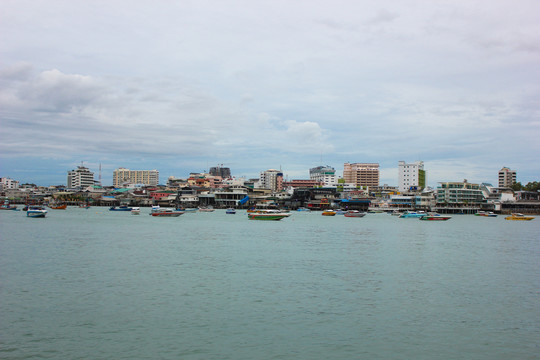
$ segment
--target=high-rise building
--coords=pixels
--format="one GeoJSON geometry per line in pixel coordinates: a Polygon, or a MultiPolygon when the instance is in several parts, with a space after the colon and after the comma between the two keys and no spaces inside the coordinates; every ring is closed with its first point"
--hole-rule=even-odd
{"type": "Polygon", "coordinates": [[[399,161],[398,166],[398,190],[402,192],[418,190],[425,188],[426,184],[426,173],[424,169],[424,163],[421,161],[417,161],[413,163],[405,163],[405,161],[399,161]]]}
{"type": "Polygon", "coordinates": [[[498,176],[498,181],[499,187],[510,187],[515,184],[516,184],[517,180],[516,175],[516,171],[510,169],[506,167],[504,167],[499,171],[498,176]]]}
{"type": "Polygon", "coordinates": [[[337,182],[338,180],[335,174],[335,169],[327,165],[328,166],[320,166],[310,169],[310,179],[317,181],[322,182],[324,187],[332,187],[337,186],[337,182]]]}
{"type": "Polygon", "coordinates": [[[280,170],[270,169],[260,173],[259,182],[259,188],[268,189],[272,190],[273,192],[277,192],[283,190],[283,174],[280,170]]]}
{"type": "Polygon", "coordinates": [[[344,166],[343,177],[346,183],[350,183],[356,186],[367,186],[371,187],[379,185],[379,163],[345,163],[344,166]]]}
{"type": "Polygon", "coordinates": [[[230,168],[217,166],[218,167],[211,167],[209,171],[210,175],[215,176],[219,176],[224,179],[227,179],[231,177],[231,173],[230,168]]]}
{"type": "Polygon", "coordinates": [[[113,171],[113,187],[119,187],[126,183],[136,184],[153,185],[158,185],[159,181],[159,172],[156,170],[131,170],[124,168],[119,168],[113,171]]]}
{"type": "Polygon", "coordinates": [[[83,166],[78,166],[76,170],[68,171],[67,180],[67,188],[85,188],[89,186],[93,186],[95,184],[94,177],[94,173],[87,168],[83,166]]]}

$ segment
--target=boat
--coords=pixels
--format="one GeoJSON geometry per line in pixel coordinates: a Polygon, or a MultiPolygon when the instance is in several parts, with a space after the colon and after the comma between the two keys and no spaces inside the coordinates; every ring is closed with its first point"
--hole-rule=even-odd
{"type": "Polygon", "coordinates": [[[311,210],[307,208],[303,207],[301,207],[296,210],[299,211],[310,212],[311,210]]]}
{"type": "Polygon", "coordinates": [[[109,208],[109,211],[131,211],[132,209],[132,208],[125,205],[120,205],[122,206],[113,206],[109,208]]]}
{"type": "Polygon", "coordinates": [[[492,217],[497,217],[498,215],[492,212],[478,211],[480,212],[475,213],[475,216],[492,217]]]}
{"type": "Polygon", "coordinates": [[[179,211],[171,208],[159,208],[161,209],[151,212],[150,216],[165,217],[177,217],[185,213],[183,211],[179,211]]]}
{"type": "Polygon", "coordinates": [[[131,210],[131,214],[134,215],[140,215],[140,207],[133,207],[131,210]]]}
{"type": "Polygon", "coordinates": [[[325,210],[322,212],[322,216],[335,216],[337,214],[336,211],[332,210],[325,210]]]}
{"type": "Polygon", "coordinates": [[[349,210],[343,215],[346,217],[354,217],[358,218],[363,217],[367,214],[365,212],[361,212],[357,210],[349,210]]]}
{"type": "Polygon", "coordinates": [[[199,207],[199,212],[212,212],[216,210],[211,207],[199,207]]]}
{"type": "Polygon", "coordinates": [[[445,221],[451,219],[451,216],[443,215],[442,215],[438,213],[431,212],[426,214],[425,214],[419,218],[419,220],[432,221],[445,221]]]}
{"type": "Polygon", "coordinates": [[[400,215],[399,214],[399,218],[419,218],[425,215],[426,215],[426,213],[422,211],[417,212],[413,211],[406,211],[400,215]]]}
{"type": "Polygon", "coordinates": [[[8,210],[17,211],[17,206],[14,206],[10,205],[9,201],[7,200],[3,203],[5,204],[0,205],[0,210],[8,210]]]}
{"type": "Polygon", "coordinates": [[[27,217],[40,218],[44,218],[46,215],[48,211],[43,207],[42,206],[30,205],[27,210],[27,217]]]}
{"type": "Polygon", "coordinates": [[[270,211],[266,212],[260,211],[262,212],[254,212],[248,213],[248,219],[251,220],[280,220],[282,219],[290,216],[290,213],[283,212],[277,211],[270,211]]]}
{"type": "Polygon", "coordinates": [[[81,203],[80,205],[79,203],[79,208],[83,208],[86,209],[90,208],[90,205],[88,203],[84,204],[86,203],[81,203]]]}
{"type": "Polygon", "coordinates": [[[344,215],[347,211],[348,210],[339,209],[337,210],[336,211],[336,215],[344,215]]]}
{"type": "Polygon", "coordinates": [[[525,221],[529,221],[535,219],[535,217],[531,216],[526,216],[520,213],[513,213],[509,216],[505,217],[505,220],[512,220],[525,221]]]}
{"type": "Polygon", "coordinates": [[[226,214],[236,214],[236,209],[232,208],[228,208],[226,211],[226,214]]]}
{"type": "Polygon", "coordinates": [[[52,209],[61,210],[65,210],[67,208],[67,204],[49,204],[49,207],[52,209]]]}

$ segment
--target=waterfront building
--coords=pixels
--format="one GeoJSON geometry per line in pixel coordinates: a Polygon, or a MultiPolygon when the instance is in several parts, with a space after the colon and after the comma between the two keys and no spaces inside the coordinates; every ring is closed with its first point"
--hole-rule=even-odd
{"type": "Polygon", "coordinates": [[[273,192],[278,192],[283,190],[283,174],[281,171],[274,169],[270,169],[260,173],[260,175],[258,183],[258,187],[264,189],[269,189],[273,192]]]}
{"type": "Polygon", "coordinates": [[[379,163],[345,163],[344,165],[343,178],[346,183],[351,183],[358,187],[362,187],[366,186],[368,187],[379,186],[379,163]]]}
{"type": "Polygon", "coordinates": [[[510,169],[506,167],[504,167],[499,171],[498,175],[498,179],[499,187],[510,187],[517,183],[516,179],[517,181],[516,175],[516,171],[510,169]]]}
{"type": "Polygon", "coordinates": [[[0,178],[0,182],[1,190],[16,189],[20,188],[19,187],[19,181],[18,181],[8,178],[2,177],[4,178],[0,178]]]}
{"type": "Polygon", "coordinates": [[[398,188],[400,192],[417,191],[422,190],[426,185],[426,173],[424,169],[424,165],[423,161],[417,161],[413,163],[407,163],[404,161],[399,161],[398,166],[398,188]]]}
{"type": "Polygon", "coordinates": [[[67,178],[67,188],[73,189],[78,188],[85,188],[89,186],[93,186],[95,183],[94,177],[94,173],[87,168],[83,166],[77,166],[79,167],[75,170],[68,171],[67,178]]]}
{"type": "Polygon", "coordinates": [[[440,204],[462,204],[477,205],[485,202],[483,193],[479,184],[468,183],[466,179],[462,182],[439,182],[440,185],[437,189],[436,202],[440,204]]]}
{"type": "Polygon", "coordinates": [[[125,183],[129,183],[149,185],[158,185],[159,181],[159,172],[156,170],[131,170],[124,168],[119,168],[113,171],[113,187],[121,187],[125,183]]]}
{"type": "Polygon", "coordinates": [[[315,181],[322,182],[323,186],[328,187],[333,187],[337,186],[338,182],[338,178],[335,174],[335,169],[327,165],[328,166],[320,166],[310,169],[310,179],[315,181]]]}

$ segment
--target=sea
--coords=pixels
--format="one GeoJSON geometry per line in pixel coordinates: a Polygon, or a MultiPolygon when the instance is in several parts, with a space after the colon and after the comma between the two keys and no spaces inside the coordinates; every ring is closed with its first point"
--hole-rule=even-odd
{"type": "Polygon", "coordinates": [[[513,221],[469,215],[455,215],[448,221],[421,221],[384,214],[367,214],[364,218],[326,217],[319,212],[296,212],[281,221],[250,221],[243,209],[232,215],[223,211],[187,213],[177,218],[149,217],[149,209],[143,207],[140,215],[110,211],[104,207],[79,208],[70,206],[65,210],[50,210],[46,218],[27,218],[22,211],[0,211],[0,359],[235,359],[486,359],[540,359],[540,217],[532,221],[513,221]]]}

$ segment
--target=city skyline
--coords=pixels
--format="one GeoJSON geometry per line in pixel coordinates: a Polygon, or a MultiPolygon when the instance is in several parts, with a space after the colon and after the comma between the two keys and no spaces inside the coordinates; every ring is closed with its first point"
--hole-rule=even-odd
{"type": "Polygon", "coordinates": [[[443,181],[498,182],[498,171],[505,166],[517,171],[517,181],[523,184],[540,179],[540,102],[540,2],[526,0],[519,3],[503,0],[484,3],[460,0],[451,2],[389,1],[379,4],[366,1],[255,2],[239,0],[224,3],[131,1],[127,7],[125,2],[47,1],[2,1],[0,9],[4,15],[0,31],[7,35],[0,50],[0,137],[0,176],[41,185],[64,184],[67,172],[82,163],[96,173],[101,163],[103,183],[110,185],[114,168],[159,169],[161,179],[205,171],[219,163],[230,168],[235,176],[254,178],[268,168],[281,168],[288,179],[308,179],[309,168],[330,164],[341,177],[344,163],[380,163],[380,184],[397,185],[398,161],[424,161],[429,187],[443,181]]]}

